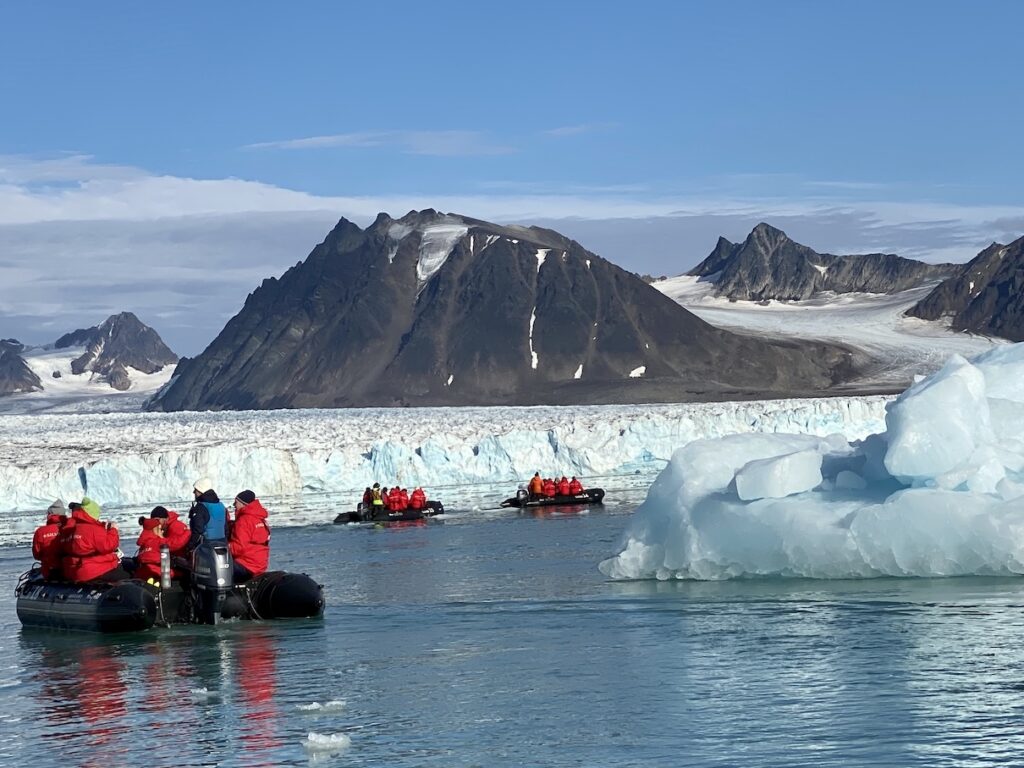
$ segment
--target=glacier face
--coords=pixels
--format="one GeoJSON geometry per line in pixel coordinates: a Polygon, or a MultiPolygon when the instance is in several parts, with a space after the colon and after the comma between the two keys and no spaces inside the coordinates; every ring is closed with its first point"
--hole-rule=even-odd
{"type": "Polygon", "coordinates": [[[0,513],[42,510],[55,498],[74,499],[82,495],[76,469],[87,467],[90,494],[105,506],[141,505],[185,498],[196,477],[208,476],[227,493],[250,487],[260,496],[339,492],[356,496],[370,481],[435,488],[462,484],[507,483],[509,491],[536,471],[587,477],[640,473],[653,476],[665,466],[674,449],[691,441],[733,433],[797,432],[820,435],[840,432],[851,440],[882,429],[886,397],[840,398],[673,405],[497,408],[433,408],[49,415],[0,417],[0,513]]]}
{"type": "Polygon", "coordinates": [[[693,442],[677,450],[627,528],[619,554],[600,563],[601,572],[618,579],[718,579],[759,576],[837,578],[1024,573],[1024,344],[998,347],[969,361],[955,355],[940,371],[918,382],[886,406],[886,431],[853,442],[836,434],[822,438],[805,435],[741,435],[693,442]]]}

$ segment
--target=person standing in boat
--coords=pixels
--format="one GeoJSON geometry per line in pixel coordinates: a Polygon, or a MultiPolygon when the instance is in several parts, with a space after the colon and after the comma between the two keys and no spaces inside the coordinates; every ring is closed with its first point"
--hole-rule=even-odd
{"type": "Polygon", "coordinates": [[[116,524],[100,521],[101,509],[96,502],[84,496],[81,503],[69,505],[73,513],[61,532],[62,568],[64,578],[78,583],[93,581],[115,582],[131,578],[130,574],[121,567],[118,554],[119,534],[116,524]]]}
{"type": "Polygon", "coordinates": [[[233,560],[234,580],[236,584],[245,582],[266,572],[269,560],[270,529],[266,522],[268,514],[252,490],[244,490],[237,495],[234,502],[236,516],[230,532],[229,547],[233,560]]]}
{"type": "Polygon", "coordinates": [[[531,479],[528,486],[528,492],[531,499],[539,499],[543,494],[543,481],[538,470],[531,479]]]}
{"type": "Polygon", "coordinates": [[[187,553],[191,553],[204,541],[227,541],[228,517],[227,510],[212,487],[212,481],[204,476],[193,485],[194,501],[188,513],[190,536],[186,548],[187,553]]]}
{"type": "Polygon", "coordinates": [[[61,529],[67,520],[66,511],[63,501],[57,499],[47,510],[46,523],[34,532],[32,548],[33,556],[40,564],[41,574],[44,579],[57,580],[61,579],[61,546],[60,537],[61,529]]]}

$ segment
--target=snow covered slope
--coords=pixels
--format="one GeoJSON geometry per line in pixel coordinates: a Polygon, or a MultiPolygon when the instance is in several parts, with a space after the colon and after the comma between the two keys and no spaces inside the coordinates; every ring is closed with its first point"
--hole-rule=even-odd
{"type": "Polygon", "coordinates": [[[939,372],[915,384],[887,407],[885,432],[852,443],[836,434],[823,439],[806,435],[739,435],[688,444],[675,453],[628,527],[619,554],[601,563],[602,573],[617,579],[719,579],[756,576],[785,576],[827,578],[1024,574],[1024,344],[999,347],[970,361],[955,355],[939,372]]]}
{"type": "Polygon", "coordinates": [[[740,432],[799,432],[822,435],[838,432],[853,439],[881,429],[886,398],[872,397],[685,405],[503,408],[306,410],[264,412],[162,413],[0,416],[0,512],[43,510],[54,498],[73,499],[81,495],[76,468],[87,466],[91,495],[105,505],[160,503],[184,499],[196,478],[208,475],[228,495],[250,487],[261,496],[317,492],[358,493],[375,479],[384,484],[425,485],[430,489],[469,483],[503,483],[505,494],[536,471],[587,477],[641,473],[650,477],[662,469],[675,449],[695,439],[740,432]]]}
{"type": "Polygon", "coordinates": [[[12,395],[0,398],[0,414],[57,413],[104,413],[118,411],[139,411],[145,401],[170,380],[176,366],[168,365],[156,373],[147,374],[128,367],[130,388],[122,392],[112,389],[104,377],[88,371],[78,374],[72,373],[72,363],[86,352],[85,347],[69,347],[62,349],[28,349],[22,354],[26,364],[38,377],[44,389],[40,392],[12,395]],[[54,372],[61,374],[55,378],[54,372]]]}
{"type": "Polygon", "coordinates": [[[777,337],[814,339],[845,344],[859,351],[860,377],[849,385],[855,387],[904,387],[916,376],[935,372],[953,353],[971,357],[1002,343],[995,339],[951,331],[947,323],[904,317],[905,312],[933,290],[934,284],[894,294],[844,294],[822,293],[809,300],[794,302],[766,302],[734,301],[713,296],[714,275],[704,278],[682,276],[654,282],[653,286],[707,322],[732,331],[744,331],[777,337]]]}

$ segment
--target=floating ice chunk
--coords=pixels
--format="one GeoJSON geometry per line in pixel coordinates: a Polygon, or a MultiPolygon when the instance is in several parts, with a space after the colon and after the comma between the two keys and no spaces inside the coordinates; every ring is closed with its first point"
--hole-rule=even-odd
{"type": "Polygon", "coordinates": [[[324,703],[314,702],[307,704],[300,704],[296,705],[296,709],[304,713],[311,713],[318,714],[343,711],[347,705],[344,700],[332,700],[324,703]]]}
{"type": "Polygon", "coordinates": [[[584,364],[582,362],[575,372],[573,376],[574,379],[579,379],[582,377],[584,364]]]}
{"type": "Polygon", "coordinates": [[[630,371],[629,376],[631,378],[637,378],[641,377],[645,374],[646,370],[646,366],[642,365],[630,371]]]}
{"type": "Polygon", "coordinates": [[[306,739],[303,741],[303,745],[307,751],[311,752],[328,753],[342,751],[349,748],[351,744],[351,739],[348,735],[343,733],[321,734],[313,732],[309,732],[306,739]]]}
{"type": "Polygon", "coordinates": [[[816,450],[804,450],[773,458],[751,461],[736,473],[735,478],[737,494],[741,500],[748,501],[764,498],[780,498],[811,490],[822,482],[822,454],[816,450]]]}

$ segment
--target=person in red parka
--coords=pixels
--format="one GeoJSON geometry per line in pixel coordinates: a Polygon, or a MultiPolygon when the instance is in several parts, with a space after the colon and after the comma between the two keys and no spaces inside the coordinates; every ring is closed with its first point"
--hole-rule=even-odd
{"type": "Polygon", "coordinates": [[[51,504],[47,511],[46,523],[34,532],[32,548],[33,556],[40,564],[41,575],[45,579],[59,580],[61,576],[61,548],[60,537],[61,529],[67,520],[66,510],[62,501],[58,500],[51,504]]]}
{"type": "Polygon", "coordinates": [[[150,518],[160,520],[163,530],[164,543],[166,543],[172,557],[187,557],[187,547],[191,534],[189,526],[179,518],[178,513],[161,506],[156,506],[150,513],[150,518]]]}
{"type": "Polygon", "coordinates": [[[402,508],[402,504],[400,488],[396,486],[391,491],[388,498],[388,507],[390,512],[399,512],[402,508]]]}
{"type": "Polygon", "coordinates": [[[569,486],[570,494],[575,496],[576,495],[582,494],[584,489],[581,482],[574,476],[570,480],[569,486]]]}
{"type": "Polygon", "coordinates": [[[570,484],[568,479],[563,475],[558,483],[558,494],[563,496],[567,496],[571,495],[570,490],[570,484]]]}
{"type": "Polygon", "coordinates": [[[111,523],[104,523],[99,520],[101,510],[98,504],[85,496],[80,504],[72,505],[71,526],[64,526],[69,531],[62,530],[62,568],[65,578],[74,582],[103,581],[112,582],[132,578],[121,566],[118,554],[119,536],[117,527],[111,523]]]}
{"type": "Polygon", "coordinates": [[[167,542],[163,535],[163,519],[140,517],[139,522],[143,529],[137,541],[138,551],[136,559],[137,565],[133,574],[135,578],[145,580],[151,579],[160,580],[160,547],[167,542]]]}
{"type": "Polygon", "coordinates": [[[400,491],[400,510],[408,509],[409,505],[410,499],[407,489],[403,487],[400,491]]]}
{"type": "Polygon", "coordinates": [[[384,487],[381,491],[381,498],[385,509],[390,509],[390,503],[391,503],[389,491],[387,487],[384,487]]]}
{"type": "Polygon", "coordinates": [[[427,498],[425,493],[421,487],[416,487],[410,497],[410,507],[414,510],[421,510],[426,508],[427,504],[427,498]]]}
{"type": "Polygon", "coordinates": [[[242,583],[266,572],[269,562],[270,530],[266,522],[268,513],[251,490],[245,490],[238,494],[234,501],[236,518],[231,530],[229,541],[229,549],[234,560],[233,566],[235,583],[242,583]]]}
{"type": "Polygon", "coordinates": [[[556,485],[552,478],[546,478],[543,482],[542,492],[544,497],[552,498],[556,495],[557,491],[556,485]]]}

